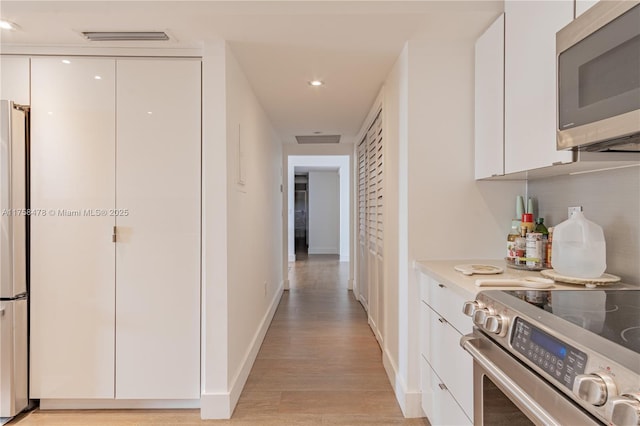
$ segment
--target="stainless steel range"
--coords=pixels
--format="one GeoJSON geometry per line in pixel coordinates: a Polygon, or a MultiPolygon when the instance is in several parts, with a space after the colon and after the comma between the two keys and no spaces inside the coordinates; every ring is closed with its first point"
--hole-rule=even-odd
{"type": "Polygon", "coordinates": [[[622,290],[482,291],[475,301],[466,302],[463,308],[465,314],[471,316],[475,325],[474,332],[462,338],[461,345],[474,357],[474,421],[476,425],[502,423],[512,425],[533,423],[537,424],[580,425],[589,424],[640,425],[640,289],[622,290]]]}

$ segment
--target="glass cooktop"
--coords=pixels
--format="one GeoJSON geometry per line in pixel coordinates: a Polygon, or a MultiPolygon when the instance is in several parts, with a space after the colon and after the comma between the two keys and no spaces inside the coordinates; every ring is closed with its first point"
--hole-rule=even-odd
{"type": "Polygon", "coordinates": [[[598,335],[640,354],[640,290],[532,290],[504,291],[514,296],[598,335]]]}

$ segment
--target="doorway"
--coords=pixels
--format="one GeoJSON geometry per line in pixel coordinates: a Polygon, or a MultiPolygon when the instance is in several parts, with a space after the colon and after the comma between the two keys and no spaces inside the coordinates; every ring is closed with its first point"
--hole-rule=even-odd
{"type": "Polygon", "coordinates": [[[287,172],[286,179],[288,184],[285,199],[287,207],[285,250],[287,262],[286,271],[298,260],[308,260],[310,256],[331,256],[348,270],[347,288],[352,289],[353,275],[351,265],[351,211],[352,198],[351,189],[351,155],[286,155],[287,172]]]}
{"type": "Polygon", "coordinates": [[[308,254],[309,242],[308,213],[309,205],[308,189],[309,173],[296,173],[294,179],[294,215],[295,219],[294,230],[294,253],[298,261],[307,258],[308,254]]]}

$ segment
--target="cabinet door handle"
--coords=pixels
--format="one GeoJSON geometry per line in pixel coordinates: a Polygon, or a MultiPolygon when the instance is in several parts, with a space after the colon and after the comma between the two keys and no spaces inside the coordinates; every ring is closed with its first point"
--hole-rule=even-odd
{"type": "Polygon", "coordinates": [[[117,241],[117,227],[115,226],[113,226],[112,241],[114,243],[118,242],[117,241]]]}
{"type": "Polygon", "coordinates": [[[448,389],[444,383],[439,383],[438,385],[441,390],[448,390],[448,389]]]}
{"type": "Polygon", "coordinates": [[[437,285],[441,288],[445,288],[447,287],[443,284],[438,283],[440,284],[437,285]]]}
{"type": "Polygon", "coordinates": [[[443,324],[447,324],[447,320],[444,318],[440,317],[439,319],[438,317],[438,321],[443,324]]]}

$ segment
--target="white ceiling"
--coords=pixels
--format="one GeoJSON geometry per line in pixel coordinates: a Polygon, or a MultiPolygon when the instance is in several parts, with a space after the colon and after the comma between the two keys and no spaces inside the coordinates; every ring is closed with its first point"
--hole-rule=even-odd
{"type": "Polygon", "coordinates": [[[312,1],[297,0],[279,1],[54,1],[2,0],[0,4],[0,16],[20,25],[19,31],[3,31],[0,40],[3,46],[29,45],[34,46],[176,47],[199,48],[206,39],[223,39],[228,41],[263,107],[285,143],[295,143],[294,135],[309,135],[317,131],[327,134],[342,134],[341,143],[352,143],[385,79],[407,40],[412,39],[475,39],[502,10],[502,1],[340,1],[334,0],[312,1]],[[168,31],[173,41],[124,44],[86,41],[78,34],[82,31],[168,31]],[[322,79],[326,85],[317,89],[307,85],[310,79],[322,79]]]}

